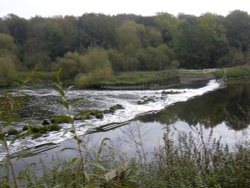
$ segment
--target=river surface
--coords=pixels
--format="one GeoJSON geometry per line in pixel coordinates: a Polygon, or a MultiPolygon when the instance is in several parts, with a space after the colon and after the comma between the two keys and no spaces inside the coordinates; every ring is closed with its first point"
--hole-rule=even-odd
{"type": "MultiPolygon", "coordinates": [[[[249,83],[236,84],[227,86],[221,81],[212,80],[207,83],[197,83],[193,85],[178,88],[159,90],[130,91],[84,90],[70,90],[66,92],[69,102],[78,101],[72,107],[72,115],[83,109],[96,109],[105,110],[116,104],[120,104],[125,108],[116,111],[114,114],[105,114],[103,120],[94,119],[74,122],[78,135],[85,135],[86,143],[91,147],[96,145],[97,148],[103,138],[109,138],[115,148],[131,157],[138,155],[138,149],[145,154],[149,153],[162,144],[164,134],[167,128],[171,131],[174,139],[178,139],[178,135],[183,132],[188,133],[197,133],[203,131],[205,138],[209,136],[212,130],[214,138],[221,139],[222,143],[233,145],[242,141],[249,140],[250,131],[249,127],[250,123],[250,87],[249,83]],[[146,98],[150,98],[151,100],[145,104],[138,104],[138,101],[142,101],[146,98]],[[143,147],[137,148],[138,143],[142,143],[143,147]],[[103,127],[102,130],[95,128],[103,127]]],[[[11,93],[16,97],[23,97],[19,115],[25,120],[15,126],[20,129],[23,125],[29,123],[33,125],[39,125],[44,120],[67,112],[60,103],[60,97],[57,92],[52,89],[24,89],[20,90],[12,90],[11,93]]],[[[37,153],[39,158],[52,158],[55,154],[70,158],[76,155],[71,151],[60,152],[63,148],[70,147],[76,143],[72,138],[72,133],[68,131],[72,125],[70,124],[60,124],[63,128],[61,131],[49,133],[39,138],[35,139],[27,138],[10,143],[10,149],[12,154],[28,150],[37,153]]],[[[5,152],[0,147],[0,158],[5,157],[5,152]]],[[[29,157],[27,161],[31,162],[38,159],[29,157]]]]}

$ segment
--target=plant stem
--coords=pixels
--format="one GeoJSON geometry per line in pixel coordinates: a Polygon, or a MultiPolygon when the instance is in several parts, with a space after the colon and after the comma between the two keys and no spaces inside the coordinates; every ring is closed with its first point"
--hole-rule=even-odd
{"type": "Polygon", "coordinates": [[[6,153],[7,163],[8,164],[9,164],[11,170],[11,174],[13,178],[15,188],[18,188],[17,179],[16,178],[14,169],[10,156],[9,148],[6,140],[4,138],[4,144],[6,151],[7,155],[6,153]]]}

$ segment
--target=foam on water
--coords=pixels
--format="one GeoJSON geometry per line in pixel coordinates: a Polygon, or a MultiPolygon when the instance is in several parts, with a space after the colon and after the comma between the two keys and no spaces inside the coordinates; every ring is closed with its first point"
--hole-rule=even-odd
{"type": "MultiPolygon", "coordinates": [[[[69,100],[79,98],[83,98],[93,105],[91,106],[96,109],[107,109],[113,105],[117,104],[121,104],[125,109],[118,110],[113,114],[105,114],[103,120],[93,119],[82,121],[76,121],[74,124],[77,130],[77,135],[84,135],[89,128],[97,127],[105,125],[112,123],[120,123],[125,122],[131,120],[140,115],[151,112],[156,112],[165,108],[177,102],[181,102],[186,101],[191,98],[220,88],[221,84],[215,80],[211,80],[207,85],[201,88],[195,89],[175,89],[153,90],[130,91],[128,90],[109,91],[87,90],[71,90],[67,92],[67,96],[69,100]],[[138,104],[137,102],[143,99],[145,97],[154,99],[145,104],[138,104]]],[[[16,141],[10,145],[10,149],[11,153],[17,152],[26,148],[29,148],[47,143],[56,143],[56,144],[69,139],[73,136],[68,130],[71,128],[72,124],[60,124],[64,128],[60,131],[56,132],[52,132],[42,137],[35,139],[27,138],[20,140],[16,141]]],[[[59,96],[55,91],[48,89],[41,89],[39,90],[21,90],[21,93],[31,96],[43,97],[52,96],[59,96]]],[[[0,148],[0,160],[2,160],[5,155],[0,148]]],[[[53,107],[55,111],[60,108],[62,108],[61,106],[53,107]]],[[[77,107],[80,108],[85,108],[83,107],[77,107]]]]}

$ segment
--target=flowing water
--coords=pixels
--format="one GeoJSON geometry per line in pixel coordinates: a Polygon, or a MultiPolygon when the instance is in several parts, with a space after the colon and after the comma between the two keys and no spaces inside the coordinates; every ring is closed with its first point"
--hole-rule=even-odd
{"type": "MultiPolygon", "coordinates": [[[[115,146],[126,153],[134,153],[132,151],[135,143],[142,142],[144,146],[143,152],[151,152],[156,147],[162,143],[162,138],[167,126],[176,134],[182,132],[193,132],[203,130],[205,135],[209,135],[212,127],[215,138],[222,137],[223,142],[231,144],[238,142],[243,137],[249,135],[250,113],[250,90],[249,84],[241,84],[229,86],[225,86],[221,81],[212,80],[205,84],[193,87],[159,90],[127,91],[87,90],[69,90],[67,93],[68,100],[73,101],[77,99],[77,103],[72,106],[72,115],[83,109],[96,109],[105,110],[116,104],[120,104],[125,108],[116,111],[114,114],[105,114],[103,119],[93,119],[82,121],[76,121],[74,124],[79,135],[84,135],[88,132],[92,144],[99,144],[102,139],[106,137],[110,138],[115,146]],[[151,99],[145,103],[140,102],[146,99],[151,99]],[[103,127],[102,130],[95,128],[103,127]]],[[[21,96],[25,96],[20,114],[25,121],[15,126],[21,129],[22,125],[32,122],[32,124],[40,124],[43,120],[58,115],[67,113],[60,103],[60,96],[52,89],[25,89],[21,90],[13,90],[12,94],[17,97],[21,96]]],[[[56,144],[60,144],[60,148],[68,147],[72,145],[72,133],[66,130],[73,126],[70,124],[60,124],[63,128],[61,131],[49,133],[39,138],[35,139],[27,138],[19,140],[10,145],[11,153],[19,152],[28,148],[34,148],[37,153],[46,151],[46,155],[53,155],[56,144]],[[46,146],[45,149],[39,150],[39,146],[46,146]]],[[[2,158],[6,155],[0,148],[0,157],[2,158]]],[[[64,152],[64,156],[73,155],[71,152],[64,152]]]]}

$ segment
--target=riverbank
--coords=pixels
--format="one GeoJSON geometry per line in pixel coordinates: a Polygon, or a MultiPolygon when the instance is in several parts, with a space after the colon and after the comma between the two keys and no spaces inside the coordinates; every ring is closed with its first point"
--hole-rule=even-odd
{"type": "Polygon", "coordinates": [[[213,79],[224,79],[224,81],[228,82],[236,79],[240,79],[245,78],[245,79],[250,78],[250,66],[239,66],[235,67],[216,69],[211,69],[195,70],[181,69],[161,71],[149,72],[137,72],[121,73],[113,76],[113,78],[107,81],[98,83],[93,87],[96,88],[101,89],[120,90],[146,89],[158,89],[174,87],[181,85],[192,84],[190,83],[196,82],[207,81],[213,79]]]}
{"type": "MultiPolygon", "coordinates": [[[[133,90],[156,89],[162,89],[166,88],[175,87],[182,84],[189,84],[194,82],[207,81],[213,79],[223,79],[227,82],[237,79],[245,79],[250,78],[250,66],[244,66],[240,66],[227,68],[213,69],[192,70],[186,69],[172,69],[161,71],[146,71],[122,72],[114,74],[111,79],[104,81],[94,82],[85,88],[90,89],[118,90],[133,90]]],[[[19,74],[10,86],[0,85],[0,87],[11,87],[15,88],[24,85],[29,85],[33,87],[40,88],[48,87],[51,83],[56,81],[56,72],[33,72],[29,73],[19,73],[19,74]]],[[[65,87],[69,86],[74,85],[74,80],[62,80],[65,87]]]]}
{"type": "Polygon", "coordinates": [[[175,69],[177,70],[156,71],[152,72],[135,72],[121,73],[114,76],[111,80],[103,82],[101,82],[95,85],[94,88],[102,89],[117,90],[131,90],[152,89],[162,89],[166,88],[175,87],[179,85],[188,84],[198,81],[207,81],[216,78],[215,74],[210,72],[211,71],[197,70],[193,71],[189,70],[179,70],[175,69]]]}

